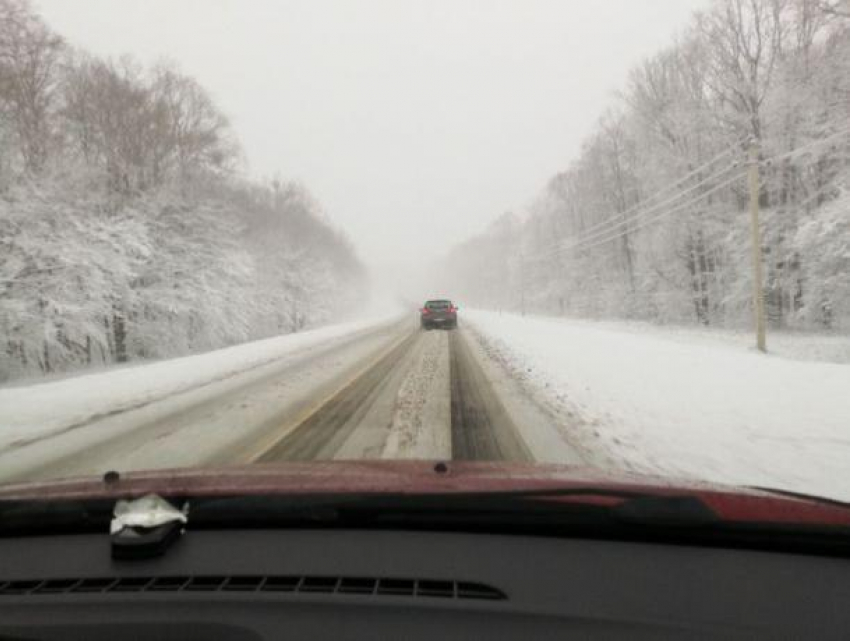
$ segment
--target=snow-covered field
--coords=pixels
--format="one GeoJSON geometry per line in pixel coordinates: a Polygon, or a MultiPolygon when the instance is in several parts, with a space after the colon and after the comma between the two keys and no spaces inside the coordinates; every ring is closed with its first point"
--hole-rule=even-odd
{"type": "Polygon", "coordinates": [[[95,419],[142,407],[150,403],[238,375],[289,356],[311,350],[393,321],[398,315],[389,313],[379,317],[327,326],[322,328],[248,343],[202,354],[150,363],[32,385],[0,388],[0,450],[23,440],[28,441],[64,431],[95,419]]]}
{"type": "Polygon", "coordinates": [[[599,461],[639,471],[675,475],[736,484],[770,486],[850,500],[850,338],[787,335],[768,338],[777,353],[762,355],[749,348],[745,335],[636,325],[519,316],[479,311],[466,311],[465,320],[478,333],[488,352],[525,383],[527,390],[548,404],[572,431],[571,440],[599,461]]]}

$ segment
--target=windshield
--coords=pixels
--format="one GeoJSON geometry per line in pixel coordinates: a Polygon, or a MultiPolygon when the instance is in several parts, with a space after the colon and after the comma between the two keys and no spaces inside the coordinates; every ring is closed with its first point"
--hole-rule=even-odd
{"type": "Polygon", "coordinates": [[[301,479],[364,477],[334,487],[380,488],[380,474],[392,474],[424,492],[423,471],[462,469],[501,490],[574,478],[675,487],[708,482],[737,493],[758,486],[850,502],[850,4],[843,0],[498,0],[328,0],[205,0],[0,0],[0,485],[145,473],[165,490],[170,474],[206,473],[236,492],[255,470],[314,470],[301,479]]]}

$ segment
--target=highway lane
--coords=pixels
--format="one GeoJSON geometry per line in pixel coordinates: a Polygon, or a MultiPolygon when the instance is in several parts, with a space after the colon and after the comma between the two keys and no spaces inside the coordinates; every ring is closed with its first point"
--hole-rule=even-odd
{"type": "Polygon", "coordinates": [[[535,443],[523,434],[523,421],[502,402],[504,382],[493,385],[492,365],[476,346],[474,334],[468,329],[423,331],[407,320],[279,363],[263,366],[226,382],[218,383],[115,416],[101,418],[72,432],[0,454],[0,480],[25,480],[99,474],[112,469],[123,471],[164,468],[333,459],[536,460],[535,443]]]}
{"type": "Polygon", "coordinates": [[[481,460],[532,460],[531,455],[517,429],[494,393],[481,366],[466,345],[467,338],[463,330],[414,331],[368,369],[333,396],[256,458],[258,462],[344,458],[415,458],[481,460]],[[416,447],[422,443],[431,443],[432,447],[416,447]],[[408,386],[405,381],[416,381],[408,386]]]}

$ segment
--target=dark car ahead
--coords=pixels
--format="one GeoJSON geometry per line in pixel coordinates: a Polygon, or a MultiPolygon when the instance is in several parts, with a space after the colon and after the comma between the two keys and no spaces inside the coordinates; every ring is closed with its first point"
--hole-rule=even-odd
{"type": "Polygon", "coordinates": [[[425,303],[420,312],[421,327],[424,329],[429,329],[437,327],[443,327],[453,329],[457,327],[457,307],[449,300],[430,300],[425,303]]]}

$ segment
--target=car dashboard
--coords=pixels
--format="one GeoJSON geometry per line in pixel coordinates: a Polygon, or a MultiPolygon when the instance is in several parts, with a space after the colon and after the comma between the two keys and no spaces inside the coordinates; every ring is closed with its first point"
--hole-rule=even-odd
{"type": "Polygon", "coordinates": [[[122,639],[233,641],[290,638],[341,639],[403,639],[724,638],[844,638],[850,626],[850,560],[760,551],[565,538],[444,532],[282,529],[189,531],[160,558],[141,560],[112,560],[107,534],[6,538],[0,548],[0,638],[32,641],[122,639]]]}

